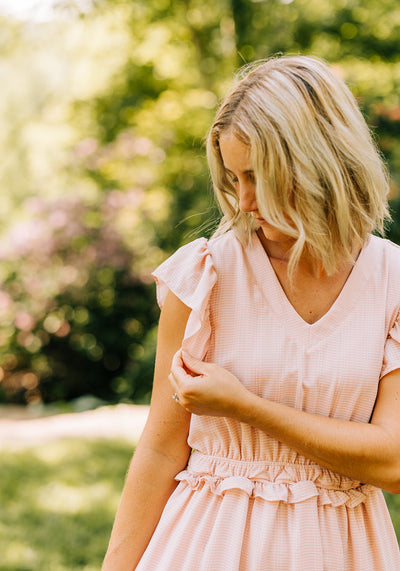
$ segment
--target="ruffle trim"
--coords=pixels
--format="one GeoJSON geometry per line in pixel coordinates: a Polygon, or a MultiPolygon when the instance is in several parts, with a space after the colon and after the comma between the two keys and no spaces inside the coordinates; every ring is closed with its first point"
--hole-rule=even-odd
{"type": "Polygon", "coordinates": [[[169,289],[186,305],[192,310],[187,323],[182,347],[196,358],[201,360],[205,355],[210,334],[209,313],[209,299],[217,278],[216,272],[208,245],[208,241],[204,238],[199,238],[179,249],[153,272],[157,287],[157,298],[160,308],[164,303],[169,289]]]}
{"type": "Polygon", "coordinates": [[[390,372],[400,367],[400,310],[397,316],[392,327],[389,332],[385,345],[383,360],[383,364],[380,377],[381,378],[390,372]]]}
{"type": "Polygon", "coordinates": [[[222,496],[230,490],[239,490],[245,493],[250,498],[260,498],[269,502],[282,502],[294,504],[317,498],[317,506],[329,506],[336,507],[344,505],[349,508],[353,508],[366,501],[368,493],[374,488],[368,484],[359,484],[356,488],[344,489],[335,489],[320,487],[311,480],[304,480],[290,483],[263,481],[257,481],[241,476],[234,476],[222,478],[208,474],[192,474],[187,471],[183,471],[176,476],[177,481],[184,482],[192,489],[196,491],[206,487],[214,494],[222,496]]]}
{"type": "Polygon", "coordinates": [[[389,333],[389,337],[398,343],[400,343],[400,311],[389,333]]]}

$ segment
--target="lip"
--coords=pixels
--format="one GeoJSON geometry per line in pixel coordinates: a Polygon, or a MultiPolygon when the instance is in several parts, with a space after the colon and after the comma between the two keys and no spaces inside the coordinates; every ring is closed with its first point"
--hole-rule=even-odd
{"type": "Polygon", "coordinates": [[[265,224],[266,222],[263,218],[259,218],[255,217],[256,222],[261,225],[265,224]]]}

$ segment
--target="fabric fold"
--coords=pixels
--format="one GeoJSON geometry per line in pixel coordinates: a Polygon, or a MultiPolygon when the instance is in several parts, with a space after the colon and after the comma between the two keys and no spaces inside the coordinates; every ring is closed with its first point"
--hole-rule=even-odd
{"type": "Polygon", "coordinates": [[[390,372],[400,367],[400,309],[393,324],[390,330],[387,337],[384,350],[382,371],[381,372],[381,378],[390,372]]]}
{"type": "Polygon", "coordinates": [[[206,353],[211,330],[209,320],[209,298],[217,279],[217,275],[206,238],[200,238],[179,249],[152,273],[157,285],[157,297],[158,305],[162,308],[169,290],[173,292],[182,302],[192,310],[187,323],[182,347],[198,359],[203,359],[206,353]]]}

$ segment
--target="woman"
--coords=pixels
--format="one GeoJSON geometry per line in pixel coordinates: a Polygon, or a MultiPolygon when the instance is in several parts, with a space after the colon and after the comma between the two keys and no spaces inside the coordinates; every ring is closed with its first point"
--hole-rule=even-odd
{"type": "Polygon", "coordinates": [[[400,570],[400,556],[396,539],[380,487],[392,493],[400,493],[400,247],[370,234],[382,228],[387,214],[387,175],[354,98],[339,77],[317,59],[302,56],[271,59],[249,70],[224,101],[208,136],[208,155],[215,191],[224,215],[215,237],[209,241],[201,238],[181,248],[155,271],[161,313],[153,395],[149,419],[131,464],[103,570],[244,571],[350,571],[400,570]]]}

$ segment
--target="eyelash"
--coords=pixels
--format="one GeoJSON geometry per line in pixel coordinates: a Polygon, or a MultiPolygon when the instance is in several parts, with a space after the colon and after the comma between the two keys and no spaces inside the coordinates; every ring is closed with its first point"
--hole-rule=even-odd
{"type": "MultiPolygon", "coordinates": [[[[254,174],[249,173],[248,176],[249,180],[254,183],[255,183],[255,178],[254,174]]],[[[238,182],[238,178],[233,176],[231,176],[231,180],[233,184],[236,184],[238,182]]]]}

